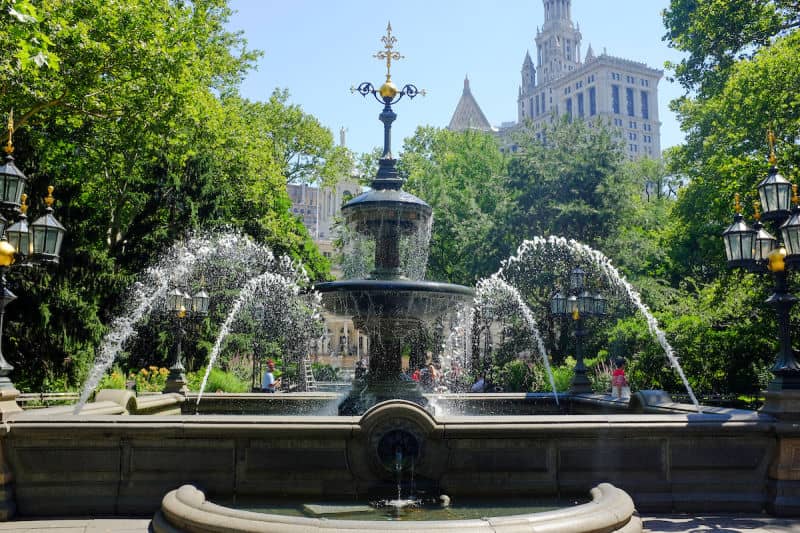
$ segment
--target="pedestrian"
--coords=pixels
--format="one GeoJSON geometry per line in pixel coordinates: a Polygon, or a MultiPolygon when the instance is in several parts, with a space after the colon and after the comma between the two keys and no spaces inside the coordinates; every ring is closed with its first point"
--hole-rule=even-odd
{"type": "Polygon", "coordinates": [[[629,385],[626,378],[624,366],[625,366],[625,360],[621,357],[617,357],[615,364],[616,368],[612,371],[612,396],[622,399],[623,395],[623,389],[629,385]]]}
{"type": "Polygon", "coordinates": [[[264,374],[262,380],[262,392],[271,393],[275,393],[277,388],[281,387],[281,382],[280,377],[276,379],[274,374],[275,370],[275,362],[271,359],[267,361],[267,369],[264,374]]]}

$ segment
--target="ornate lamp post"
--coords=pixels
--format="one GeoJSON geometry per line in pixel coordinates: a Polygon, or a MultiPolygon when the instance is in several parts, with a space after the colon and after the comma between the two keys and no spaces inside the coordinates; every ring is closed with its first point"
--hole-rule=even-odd
{"type": "Polygon", "coordinates": [[[570,392],[575,393],[592,393],[591,384],[587,376],[582,349],[583,339],[588,333],[584,326],[584,317],[603,317],[606,313],[606,300],[599,292],[593,295],[585,288],[586,272],[579,267],[575,267],[570,273],[569,291],[568,296],[558,290],[552,298],[550,304],[551,315],[562,318],[571,317],[576,324],[575,333],[575,347],[576,363],[574,376],[571,383],[570,392]]]}
{"type": "Polygon", "coordinates": [[[734,212],[734,222],[722,233],[729,267],[744,268],[752,272],[771,273],[774,281],[773,294],[765,301],[775,308],[778,325],[779,351],[772,369],[774,377],[768,386],[766,410],[783,409],[775,405],[781,403],[776,394],[795,390],[800,396],[800,364],[792,344],[790,325],[790,310],[798,299],[789,292],[787,283],[788,267],[800,264],[800,199],[797,194],[797,186],[793,185],[778,172],[774,147],[775,135],[770,131],[768,135],[770,151],[768,176],[757,185],[759,200],[754,202],[754,223],[751,227],[744,219],[738,193],[735,195],[734,212]],[[763,229],[762,219],[773,223],[780,240],[763,229]]]}
{"type": "Polygon", "coordinates": [[[6,306],[17,298],[8,288],[6,274],[10,269],[21,266],[25,267],[58,264],[60,256],[60,250],[66,230],[53,215],[53,186],[48,186],[48,194],[44,201],[46,206],[45,214],[29,225],[27,221],[27,195],[23,191],[29,179],[16,167],[12,154],[14,150],[13,143],[14,124],[12,111],[8,120],[8,140],[5,149],[6,155],[3,163],[0,167],[0,415],[21,410],[14,400],[19,394],[8,376],[14,367],[7,362],[2,353],[2,334],[4,317],[6,306]]]}
{"type": "Polygon", "coordinates": [[[186,383],[185,369],[181,361],[182,342],[185,332],[183,320],[187,318],[199,318],[207,315],[210,301],[207,292],[202,288],[192,296],[176,286],[168,295],[166,301],[166,312],[175,319],[176,339],[176,345],[174,361],[169,370],[169,374],[163,392],[168,393],[177,392],[185,395],[188,391],[186,383]]]}

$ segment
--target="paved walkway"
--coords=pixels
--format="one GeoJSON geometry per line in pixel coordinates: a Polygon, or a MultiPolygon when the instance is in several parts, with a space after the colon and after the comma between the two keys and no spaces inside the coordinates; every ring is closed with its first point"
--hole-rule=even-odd
{"type": "MultiPolygon", "coordinates": [[[[782,519],[765,516],[741,515],[718,515],[698,516],[676,515],[642,516],[646,532],[687,533],[713,532],[718,533],[800,533],[800,519],[782,519]]],[[[122,518],[103,519],[83,518],[82,519],[22,520],[0,523],[0,533],[10,532],[21,533],[147,533],[150,519],[133,518],[127,519],[122,518]]]]}

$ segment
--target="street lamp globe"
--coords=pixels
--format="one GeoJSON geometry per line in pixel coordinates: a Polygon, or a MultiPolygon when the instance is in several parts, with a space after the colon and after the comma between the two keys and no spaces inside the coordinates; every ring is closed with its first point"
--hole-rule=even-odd
{"type": "Polygon", "coordinates": [[[194,313],[200,315],[207,315],[210,301],[208,293],[202,288],[199,292],[195,293],[192,297],[192,306],[191,308],[194,313]]]}
{"type": "Polygon", "coordinates": [[[570,289],[579,291],[584,288],[586,273],[584,270],[579,267],[575,267],[570,273],[570,289]]]}
{"type": "Polygon", "coordinates": [[[784,219],[790,214],[791,204],[791,196],[792,186],[790,182],[779,173],[777,167],[773,165],[770,169],[767,177],[762,180],[757,187],[759,197],[763,211],[763,219],[768,220],[784,219]]]}
{"type": "Polygon", "coordinates": [[[567,299],[562,292],[558,291],[551,299],[551,313],[554,315],[565,315],[567,312],[567,299]]]}
{"type": "Polygon", "coordinates": [[[593,296],[594,304],[594,314],[597,316],[603,316],[606,314],[607,300],[602,294],[598,292],[593,296]]]}
{"type": "Polygon", "coordinates": [[[53,206],[54,198],[52,194],[54,187],[48,185],[48,195],[44,200],[47,206],[44,215],[34,221],[31,225],[31,229],[33,245],[33,252],[40,262],[59,263],[59,258],[60,250],[66,230],[61,224],[53,215],[53,206]]]}
{"type": "Polygon", "coordinates": [[[14,158],[8,152],[3,163],[0,167],[0,209],[10,210],[15,212],[19,210],[21,204],[20,199],[27,181],[27,177],[18,169],[14,163],[14,158]]]}
{"type": "Polygon", "coordinates": [[[754,247],[756,235],[756,231],[744,221],[737,195],[736,202],[736,212],[734,216],[734,221],[722,234],[724,241],[726,254],[729,266],[734,267],[748,267],[752,266],[754,257],[754,247]]]}
{"type": "Polygon", "coordinates": [[[594,299],[588,290],[583,290],[578,296],[577,306],[580,314],[586,315],[590,315],[594,313],[594,299]]]}
{"type": "Polygon", "coordinates": [[[27,195],[23,194],[21,198],[21,203],[20,207],[21,213],[20,218],[13,224],[7,227],[6,233],[9,243],[16,248],[17,252],[24,261],[32,252],[31,234],[26,215],[27,209],[26,201],[27,195]]]}
{"type": "Polygon", "coordinates": [[[787,251],[787,259],[791,262],[798,262],[800,259],[800,208],[795,207],[789,219],[779,228],[787,251]]]}
{"type": "Polygon", "coordinates": [[[169,292],[167,296],[166,307],[168,311],[172,311],[179,312],[183,304],[183,291],[177,288],[175,288],[169,292]]]}

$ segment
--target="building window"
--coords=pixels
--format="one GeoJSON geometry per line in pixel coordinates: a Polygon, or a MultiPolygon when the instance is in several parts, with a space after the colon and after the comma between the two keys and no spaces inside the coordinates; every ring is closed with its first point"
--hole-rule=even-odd
{"type": "Polygon", "coordinates": [[[617,126],[622,127],[623,123],[622,119],[615,118],[614,121],[614,125],[617,126]]]}
{"type": "Polygon", "coordinates": [[[582,118],[583,116],[584,118],[584,95],[583,93],[579,93],[576,97],[577,98],[578,116],[582,118]]]}
{"type": "Polygon", "coordinates": [[[611,75],[612,80],[620,80],[620,74],[618,73],[612,72],[611,75]]]}
{"type": "Polygon", "coordinates": [[[643,79],[641,79],[641,85],[645,87],[648,87],[649,85],[649,80],[643,79]]]}
{"type": "Polygon", "coordinates": [[[597,111],[596,106],[596,87],[589,87],[589,99],[590,115],[592,116],[596,115],[597,111]]]}
{"type": "Polygon", "coordinates": [[[637,134],[633,132],[629,132],[629,140],[637,140],[637,134]]]}
{"type": "Polygon", "coordinates": [[[612,109],[613,113],[618,114],[620,113],[620,87],[617,85],[612,85],[612,109]]]}
{"type": "Polygon", "coordinates": [[[641,91],[640,98],[641,96],[641,116],[645,119],[649,119],[648,93],[647,91],[641,91]]]}
{"type": "Polygon", "coordinates": [[[589,75],[587,79],[587,83],[593,83],[595,80],[595,75],[593,74],[591,75],[589,75]]]}
{"type": "Polygon", "coordinates": [[[626,107],[628,116],[635,116],[634,101],[634,96],[633,89],[629,88],[626,88],[626,107]]]}
{"type": "Polygon", "coordinates": [[[539,103],[539,99],[538,95],[536,95],[535,100],[535,115],[538,116],[540,112],[539,103]]]}
{"type": "Polygon", "coordinates": [[[572,99],[567,97],[566,102],[566,114],[569,120],[573,119],[572,118],[572,99]]]}
{"type": "Polygon", "coordinates": [[[627,75],[629,76],[626,76],[626,81],[631,84],[635,84],[635,78],[631,76],[627,75]]]}
{"type": "Polygon", "coordinates": [[[637,122],[633,121],[629,121],[629,128],[633,129],[637,129],[637,122]]]}
{"type": "Polygon", "coordinates": [[[643,125],[643,130],[647,131],[651,131],[651,125],[646,123],[644,124],[643,125]]]}
{"type": "Polygon", "coordinates": [[[629,144],[629,148],[630,152],[634,153],[638,153],[638,145],[634,144],[629,144]]]}
{"type": "Polygon", "coordinates": [[[650,135],[643,135],[643,141],[646,143],[651,143],[652,141],[652,139],[650,135]]]}

